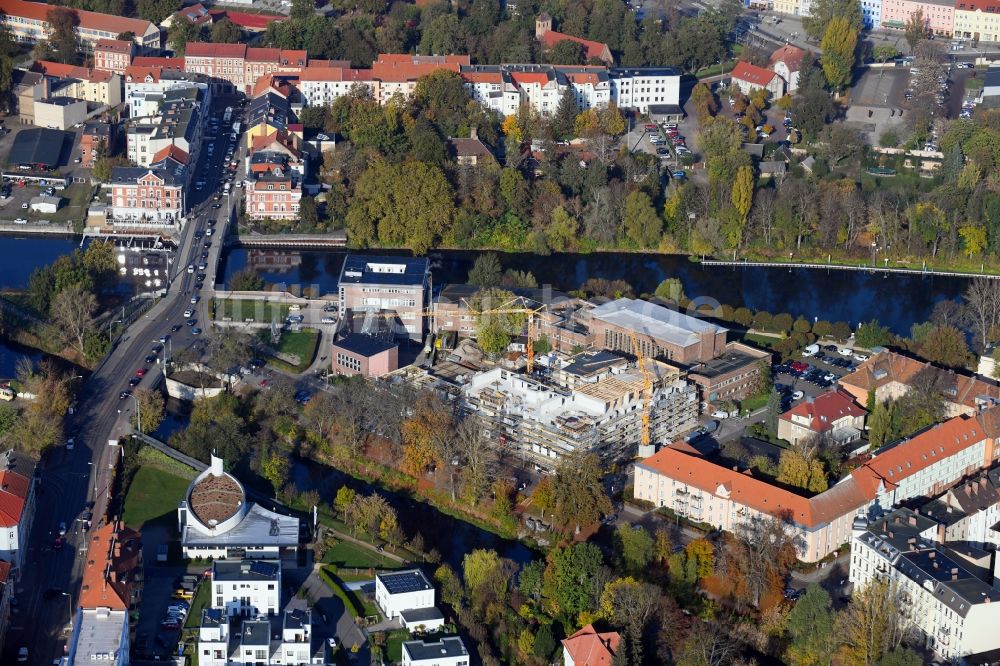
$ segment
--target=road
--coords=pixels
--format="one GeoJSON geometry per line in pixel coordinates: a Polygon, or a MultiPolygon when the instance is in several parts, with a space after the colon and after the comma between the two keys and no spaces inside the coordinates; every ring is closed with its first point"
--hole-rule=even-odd
{"type": "Polygon", "coordinates": [[[169,286],[164,297],[120,336],[116,346],[78,390],[78,408],[66,425],[67,435],[76,438],[72,451],[62,446],[48,452],[43,460],[36,514],[29,541],[26,566],[16,587],[19,611],[12,619],[2,663],[14,663],[18,648],[28,646],[33,664],[51,664],[53,659],[62,655],[68,634],[66,628],[78,596],[86,549],[86,535],[79,519],[93,502],[94,525],[99,525],[106,510],[114,458],[122,450],[107,443],[127,432],[136,400],[118,397],[139,368],[148,369],[138,387],[152,387],[161,380],[161,364],[147,365],[143,362],[166,333],[172,336],[159,354],[159,359],[194,342],[193,326],[185,326],[183,312],[190,307],[192,294],[201,294],[196,319],[207,322],[217,262],[228,227],[243,190],[214,202],[213,196],[225,178],[224,155],[227,132],[220,135],[218,153],[210,157],[204,149],[191,181],[205,178],[206,186],[188,198],[192,205],[179,240],[179,248],[171,266],[169,286]],[[198,262],[207,249],[209,267],[204,285],[198,285],[195,274],[186,272],[187,265],[198,262]],[[53,547],[59,523],[65,521],[70,528],[66,536],[66,546],[58,550],[53,547]],[[197,238],[206,231],[209,217],[216,221],[215,232],[210,238],[197,238]],[[170,327],[180,324],[180,328],[170,334],[170,327]]]}

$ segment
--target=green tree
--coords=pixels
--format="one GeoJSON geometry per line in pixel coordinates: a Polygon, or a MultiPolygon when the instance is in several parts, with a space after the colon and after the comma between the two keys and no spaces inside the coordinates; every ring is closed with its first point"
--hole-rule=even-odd
{"type": "Polygon", "coordinates": [[[869,349],[878,346],[883,346],[889,344],[891,337],[891,333],[887,327],[881,325],[878,321],[874,319],[866,323],[860,325],[855,335],[855,341],[858,346],[869,349]]]}
{"type": "Polygon", "coordinates": [[[692,88],[691,97],[700,121],[704,123],[718,112],[719,108],[718,102],[708,85],[703,82],[700,82],[692,88]]]}
{"type": "Polygon", "coordinates": [[[656,212],[648,195],[639,189],[628,194],[625,199],[624,218],[626,237],[635,245],[641,248],[647,248],[655,246],[660,239],[662,224],[662,220],[656,212]]]}
{"type": "Polygon", "coordinates": [[[357,499],[357,493],[352,489],[346,485],[340,487],[337,491],[334,501],[334,508],[340,516],[344,516],[349,508],[357,499]]]}
{"type": "Polygon", "coordinates": [[[553,137],[557,141],[567,141],[573,137],[574,123],[576,116],[579,111],[576,101],[576,97],[571,87],[567,87],[562,96],[555,113],[549,122],[553,137]]]}
{"type": "Polygon", "coordinates": [[[162,393],[156,390],[138,388],[133,392],[139,406],[137,418],[141,418],[141,422],[137,424],[137,428],[140,432],[147,433],[155,432],[162,422],[165,416],[165,402],[162,393]]]}
{"type": "Polygon", "coordinates": [[[485,253],[476,257],[468,274],[467,280],[467,284],[485,287],[490,287],[499,285],[502,275],[502,266],[498,257],[495,253],[485,253]]]}
{"type": "Polygon", "coordinates": [[[552,614],[574,625],[581,612],[596,608],[600,591],[599,574],[604,561],[599,547],[592,543],[586,542],[565,547],[558,547],[550,551],[547,565],[543,579],[543,595],[552,614]]]}
{"type": "Polygon", "coordinates": [[[174,19],[168,31],[168,42],[179,56],[183,56],[186,46],[190,42],[196,42],[201,41],[204,35],[204,27],[200,24],[192,23],[179,14],[175,14],[174,19]]]}
{"type": "Polygon", "coordinates": [[[841,17],[835,17],[830,22],[824,34],[821,44],[822,53],[821,62],[824,75],[827,81],[833,90],[838,92],[844,89],[850,81],[855,61],[855,52],[858,34],[857,28],[851,26],[848,19],[841,17]]]}
{"type": "Polygon", "coordinates": [[[684,291],[683,284],[679,278],[666,278],[656,288],[655,293],[655,297],[680,305],[689,300],[684,291]]]}
{"type": "Polygon", "coordinates": [[[464,597],[464,591],[461,580],[457,576],[452,568],[447,564],[443,564],[434,572],[434,580],[438,584],[441,591],[441,600],[446,604],[458,611],[462,608],[464,597]]]}
{"type": "Polygon", "coordinates": [[[213,43],[240,43],[243,38],[242,32],[240,28],[227,18],[223,18],[212,26],[210,38],[213,43]]]}
{"type": "Polygon", "coordinates": [[[52,51],[51,58],[57,62],[76,65],[79,61],[76,29],[79,24],[79,16],[75,10],[67,7],[54,7],[47,12],[47,19],[49,26],[48,43],[52,51]]]}
{"type": "Polygon", "coordinates": [[[582,65],[586,64],[585,52],[583,46],[577,42],[568,39],[564,39],[557,42],[546,54],[546,59],[550,64],[565,65],[582,65]]]}
{"type": "Polygon", "coordinates": [[[872,450],[877,449],[887,443],[891,425],[890,415],[885,403],[881,401],[876,401],[868,419],[868,437],[872,450]]]}
{"type": "Polygon", "coordinates": [[[603,476],[601,464],[597,456],[589,453],[576,452],[564,457],[556,469],[553,485],[554,513],[558,521],[565,527],[573,526],[576,533],[580,531],[581,526],[595,523],[603,515],[611,511],[611,502],[605,493],[602,481],[603,476]]]}
{"type": "Polygon", "coordinates": [[[265,282],[258,272],[252,267],[248,266],[234,273],[230,280],[229,286],[232,291],[259,291],[264,288],[265,282]]]}
{"type": "Polygon", "coordinates": [[[739,248],[743,245],[744,234],[753,200],[754,188],[754,178],[752,168],[748,166],[741,166],[737,172],[735,181],[733,183],[731,194],[731,202],[739,216],[739,223],[733,238],[728,239],[731,247],[739,248]]]}
{"type": "Polygon", "coordinates": [[[654,539],[643,526],[632,526],[626,523],[619,526],[615,534],[615,542],[616,552],[626,570],[637,573],[643,571],[652,559],[654,546],[654,539]]]}
{"type": "Polygon", "coordinates": [[[92,172],[93,177],[100,182],[110,182],[112,175],[112,161],[109,157],[103,156],[95,160],[92,172]]]}
{"type": "Polygon", "coordinates": [[[514,294],[506,290],[495,287],[480,289],[469,301],[470,310],[476,313],[477,325],[477,342],[485,353],[493,357],[500,355],[507,347],[512,337],[520,334],[526,321],[526,314],[518,312],[491,312],[491,310],[509,310],[516,303],[514,294]]]}
{"type": "Polygon", "coordinates": [[[873,56],[877,62],[884,63],[895,58],[899,55],[899,51],[894,46],[887,44],[881,44],[874,47],[873,52],[873,56]]]}
{"type": "Polygon", "coordinates": [[[579,238],[579,221],[561,205],[553,210],[550,222],[545,231],[545,238],[549,248],[556,252],[567,251],[575,246],[579,238]]]}
{"type": "Polygon", "coordinates": [[[463,575],[466,588],[471,596],[477,593],[480,587],[489,582],[495,572],[500,565],[500,558],[496,551],[487,549],[476,549],[466,554],[463,559],[463,575]]]}
{"type": "Polygon", "coordinates": [[[181,0],[138,0],[135,4],[136,13],[139,17],[157,25],[161,23],[169,16],[175,13],[181,7],[181,0]]]}
{"type": "Polygon", "coordinates": [[[835,646],[834,625],[835,617],[830,596],[822,587],[814,583],[807,587],[805,593],[797,602],[788,617],[788,632],[790,640],[785,657],[790,666],[825,666],[830,665],[835,646]]]}
{"type": "Polygon", "coordinates": [[[772,390],[768,397],[766,408],[765,422],[769,436],[773,438],[777,437],[778,420],[782,410],[781,408],[782,404],[781,394],[774,390],[772,390]]]}
{"type": "Polygon", "coordinates": [[[949,367],[958,368],[964,368],[968,366],[973,358],[968,348],[965,335],[963,332],[952,326],[935,326],[926,336],[920,348],[921,356],[932,362],[949,367]]]}
{"type": "Polygon", "coordinates": [[[807,34],[814,40],[821,40],[828,26],[833,19],[838,17],[846,20],[847,24],[857,33],[861,32],[862,24],[862,15],[860,5],[852,0],[817,0],[811,6],[809,16],[803,18],[803,26],[807,34]]]}
{"type": "Polygon", "coordinates": [[[292,0],[289,13],[289,17],[294,21],[303,21],[311,17],[315,12],[315,0],[292,0]]]}
{"type": "Polygon", "coordinates": [[[288,456],[282,452],[277,451],[273,451],[261,462],[261,475],[271,483],[273,490],[277,493],[284,487],[287,482],[290,469],[290,464],[288,456]]]}

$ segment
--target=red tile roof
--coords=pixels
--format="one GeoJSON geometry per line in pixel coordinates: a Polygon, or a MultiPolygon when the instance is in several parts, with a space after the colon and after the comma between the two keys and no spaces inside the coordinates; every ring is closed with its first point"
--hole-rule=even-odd
{"type": "Polygon", "coordinates": [[[243,44],[228,44],[197,42],[189,42],[185,48],[185,58],[190,57],[235,58],[240,58],[245,59],[247,50],[247,46],[243,44]]]}
{"type": "Polygon", "coordinates": [[[527,84],[546,85],[552,80],[547,73],[521,72],[511,72],[510,75],[513,81],[520,85],[527,84]]]}
{"type": "Polygon", "coordinates": [[[209,12],[201,3],[198,3],[181,9],[176,13],[192,24],[199,24],[211,23],[213,20],[209,12]]]}
{"type": "Polygon", "coordinates": [[[227,18],[234,24],[242,28],[257,31],[266,29],[269,24],[274,21],[282,21],[287,20],[288,16],[272,14],[252,14],[227,10],[214,10],[210,10],[213,21],[218,21],[223,18],[227,18]]]}
{"type": "Polygon", "coordinates": [[[580,630],[563,640],[561,642],[571,658],[574,666],[610,666],[620,643],[620,635],[616,632],[597,633],[592,624],[588,624],[580,630]]]}
{"type": "Polygon", "coordinates": [[[546,32],[541,36],[541,40],[547,49],[553,49],[558,42],[567,40],[582,45],[585,51],[585,57],[588,61],[592,58],[598,59],[609,63],[611,57],[609,48],[606,44],[573,36],[552,30],[546,32]]]}
{"type": "Polygon", "coordinates": [[[190,161],[190,157],[187,152],[173,145],[170,145],[159,150],[152,158],[152,163],[154,163],[169,157],[186,166],[190,161]]]}
{"type": "Polygon", "coordinates": [[[958,0],[953,7],[958,11],[981,12],[996,14],[1000,13],[1000,4],[995,0],[958,0]]]}
{"type": "Polygon", "coordinates": [[[5,584],[8,580],[12,567],[11,563],[4,560],[0,560],[0,584],[5,584]]]}
{"type": "Polygon", "coordinates": [[[866,411],[856,404],[852,398],[838,391],[830,391],[817,396],[811,401],[803,401],[780,416],[782,420],[793,422],[797,425],[804,425],[814,432],[824,432],[832,428],[833,422],[846,417],[852,418],[866,415],[866,411]],[[793,416],[805,417],[808,421],[808,425],[792,420],[793,416]]]}
{"type": "Polygon", "coordinates": [[[776,75],[774,72],[751,64],[744,61],[738,61],[731,74],[731,78],[741,80],[757,86],[766,87],[776,75]]]}
{"type": "Polygon", "coordinates": [[[140,533],[116,523],[110,523],[92,530],[82,577],[79,607],[86,609],[105,607],[115,610],[129,610],[136,581],[135,576],[141,564],[140,533]]]}
{"type": "Polygon", "coordinates": [[[778,62],[784,62],[791,72],[799,71],[801,66],[802,61],[806,55],[806,51],[790,44],[786,44],[772,53],[770,60],[770,66],[772,67],[778,62]]]}
{"type": "Polygon", "coordinates": [[[5,470],[0,473],[0,527],[14,527],[19,524],[30,489],[30,479],[10,470],[5,470]]]}
{"type": "Polygon", "coordinates": [[[314,66],[314,62],[310,62],[310,66],[302,69],[299,75],[299,81],[369,81],[373,79],[372,69],[357,69],[340,67],[318,66],[314,66]]]}
{"type": "Polygon", "coordinates": [[[93,82],[100,82],[105,83],[111,80],[112,72],[53,62],[40,60],[36,60],[32,67],[33,71],[39,72],[51,77],[62,78],[70,78],[93,82]]]}
{"type": "Polygon", "coordinates": [[[372,76],[378,80],[394,82],[412,81],[438,70],[443,69],[459,72],[462,65],[471,65],[470,57],[466,55],[432,56],[414,56],[406,54],[379,54],[378,58],[372,65],[372,76]]]}
{"type": "MultiPolygon", "coordinates": [[[[83,10],[73,9],[79,20],[79,26],[83,28],[101,31],[117,35],[126,32],[132,32],[140,37],[156,27],[150,22],[140,19],[134,19],[83,10]]],[[[29,2],[22,0],[0,0],[0,11],[10,17],[21,17],[37,21],[47,22],[47,16],[53,7],[49,4],[29,2]]]]}
{"type": "Polygon", "coordinates": [[[95,50],[126,54],[131,52],[135,45],[131,42],[125,40],[109,39],[99,39],[95,46],[95,50]]]}
{"type": "Polygon", "coordinates": [[[502,83],[503,79],[502,73],[498,71],[494,72],[482,72],[468,71],[461,73],[463,81],[470,83],[502,83]]]}
{"type": "Polygon", "coordinates": [[[184,59],[177,57],[164,57],[142,56],[136,56],[132,62],[132,66],[149,67],[160,67],[166,69],[184,70],[184,59]]]}

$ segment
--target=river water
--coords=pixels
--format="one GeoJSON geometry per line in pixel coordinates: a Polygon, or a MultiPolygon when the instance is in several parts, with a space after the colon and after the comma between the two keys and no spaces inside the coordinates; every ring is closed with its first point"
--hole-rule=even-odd
{"type": "MultiPolygon", "coordinates": [[[[937,300],[960,297],[969,282],[966,278],[826,269],[792,269],[780,267],[732,267],[708,266],[689,261],[686,256],[627,253],[558,254],[550,256],[517,253],[499,255],[503,267],[533,272],[538,282],[563,291],[578,289],[588,278],[623,279],[631,285],[636,294],[651,293],[664,278],[679,277],[689,298],[701,297],[738,307],[835,321],[847,321],[855,328],[858,323],[876,318],[900,335],[908,334],[912,324],[927,320],[937,300]]],[[[249,264],[271,285],[316,286],[321,294],[334,293],[347,250],[291,252],[234,248],[226,253],[220,273],[224,282],[249,264]]],[[[434,285],[464,281],[479,251],[443,251],[432,254],[434,285]]]]}

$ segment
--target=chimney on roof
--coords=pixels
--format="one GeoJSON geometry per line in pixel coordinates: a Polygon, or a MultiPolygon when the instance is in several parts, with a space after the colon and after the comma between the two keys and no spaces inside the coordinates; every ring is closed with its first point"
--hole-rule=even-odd
{"type": "Polygon", "coordinates": [[[931,559],[935,559],[936,555],[936,551],[932,551],[928,553],[928,558],[931,559]]]}
{"type": "Polygon", "coordinates": [[[914,528],[917,524],[917,520],[916,516],[911,515],[908,519],[908,522],[910,526],[914,526],[914,528]]]}
{"type": "Polygon", "coordinates": [[[952,581],[956,581],[958,577],[957,574],[957,569],[953,569],[951,575],[951,579],[952,581]]]}
{"type": "Polygon", "coordinates": [[[896,514],[894,517],[894,523],[896,524],[900,524],[901,520],[901,518],[899,514],[896,514]]]}
{"type": "Polygon", "coordinates": [[[476,140],[478,140],[478,128],[475,126],[473,126],[470,131],[470,138],[476,140]]]}
{"type": "Polygon", "coordinates": [[[888,532],[888,537],[890,538],[894,538],[894,534],[892,530],[891,530],[889,531],[888,532]]]}

